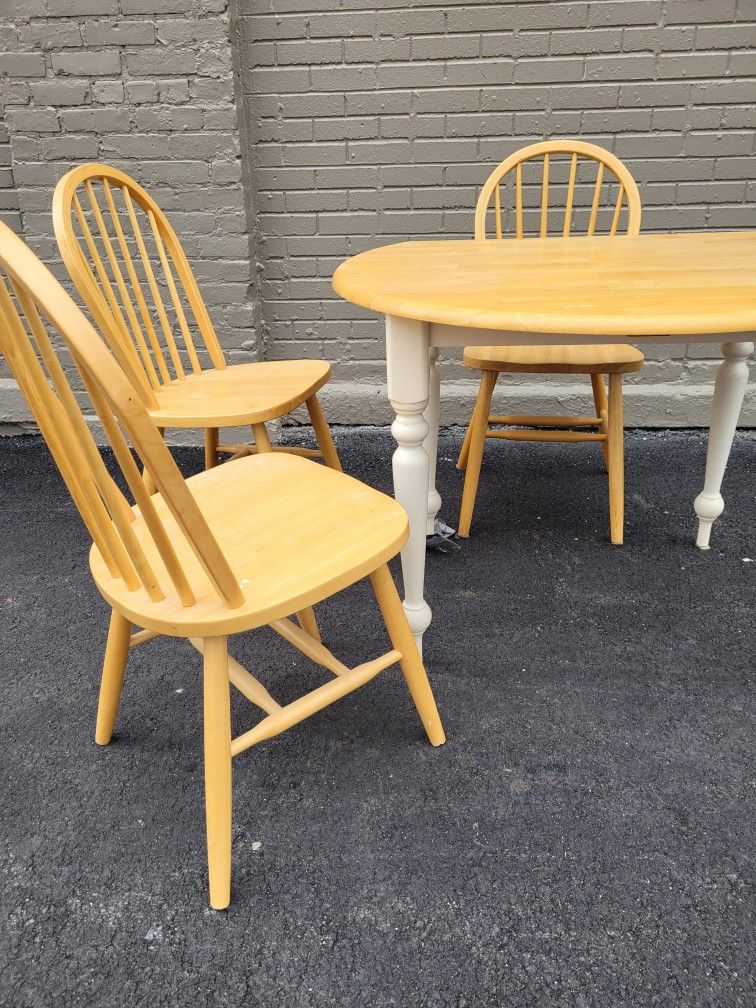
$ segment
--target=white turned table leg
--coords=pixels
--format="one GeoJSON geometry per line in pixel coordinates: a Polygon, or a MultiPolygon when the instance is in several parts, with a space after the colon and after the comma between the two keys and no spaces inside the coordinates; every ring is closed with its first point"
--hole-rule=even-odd
{"type": "Polygon", "coordinates": [[[429,353],[429,399],[424,415],[428,428],[428,433],[423,443],[429,462],[428,493],[427,502],[426,535],[433,535],[435,531],[435,520],[441,505],[441,498],[436,487],[436,469],[438,449],[438,437],[440,414],[440,370],[437,363],[439,354],[438,348],[431,347],[429,353]]]}
{"type": "Polygon", "coordinates": [[[704,487],[695,500],[694,507],[699,523],[696,545],[703,550],[709,549],[709,541],[712,525],[724,510],[724,502],[720,492],[721,485],[735,433],[749,374],[747,360],[755,346],[750,342],[726,342],[721,345],[724,359],[717,369],[713,396],[704,487]]]}
{"type": "Polygon", "coordinates": [[[422,635],[431,622],[431,610],[423,598],[426,549],[426,520],[428,508],[429,460],[423,445],[428,434],[428,425],[423,414],[429,399],[429,328],[426,323],[395,317],[387,316],[386,321],[388,395],[396,416],[391,430],[397,444],[392,460],[395,498],[403,505],[409,516],[409,539],[401,554],[404,589],[404,608],[418,647],[422,648],[422,635]]]}

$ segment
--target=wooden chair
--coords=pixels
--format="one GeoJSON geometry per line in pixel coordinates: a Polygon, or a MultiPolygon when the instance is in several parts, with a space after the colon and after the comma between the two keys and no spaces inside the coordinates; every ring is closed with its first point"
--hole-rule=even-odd
{"type": "Polygon", "coordinates": [[[381,671],[398,662],[432,745],[441,745],[444,736],[431,689],[387,564],[408,539],[406,512],[392,499],[335,470],[295,456],[265,450],[184,480],[152,419],[121,368],[74,302],[37,258],[7,226],[0,224],[0,347],[27,400],[93,540],[89,563],[95,582],[112,610],[103,667],[95,738],[103,746],[111,740],[129,650],[158,635],[184,638],[203,655],[205,776],[210,902],[217,909],[230,904],[232,758],[255,744],[276,735],[368,682],[381,671]],[[319,641],[311,606],[365,577],[370,577],[393,649],[350,670],[319,641]],[[266,625],[334,677],[323,685],[283,706],[228,653],[228,636],[266,625]],[[135,503],[130,504],[106,468],[55,351],[48,331],[60,336],[78,369],[135,503]],[[266,715],[256,724],[232,738],[229,698],[231,683],[266,715]],[[130,442],[158,490],[150,495],[129,447],[130,442]],[[311,633],[290,619],[296,613],[311,633]]]}
{"type": "MultiPolygon", "coordinates": [[[[469,346],[464,350],[464,364],[483,373],[476,403],[456,467],[466,470],[458,532],[463,538],[469,535],[476,498],[485,438],[526,441],[601,442],[608,474],[611,543],[623,543],[624,484],[622,374],[641,370],[644,354],[630,345],[556,345],[552,346],[469,346]],[[590,375],[596,416],[489,415],[492,396],[498,376],[502,373],[581,374],[590,375]],[[512,426],[520,429],[489,429],[491,423],[512,426]],[[603,375],[608,375],[608,399],[603,375]]],[[[570,237],[577,208],[578,177],[581,161],[596,167],[589,184],[590,204],[581,209],[588,238],[595,234],[602,212],[602,201],[608,189],[617,187],[609,209],[609,235],[616,235],[626,206],[626,232],[633,237],[640,232],[641,206],[637,186],[626,167],[611,153],[595,145],[575,140],[556,140],[529,145],[507,158],[491,173],[480,194],[475,211],[475,240],[485,240],[487,218],[492,208],[496,240],[504,239],[501,185],[514,172],[514,219],[512,239],[525,238],[525,192],[523,166],[527,163],[540,170],[540,207],[533,215],[539,238],[547,237],[549,226],[550,167],[553,171],[553,156],[569,155],[565,210],[559,219],[561,235],[570,237]]]]}
{"type": "Polygon", "coordinates": [[[118,361],[159,428],[205,428],[205,468],[214,467],[221,452],[236,458],[270,446],[265,423],[285,415],[305,403],[320,450],[292,447],[273,449],[309,457],[323,457],[328,465],[340,470],[338,456],[316,393],[330,378],[330,365],[320,360],[271,361],[228,366],[188,261],[177,236],[159,206],[135,180],[109,165],[92,163],[75,168],[60,179],[53,197],[53,222],[58,245],[69,274],[118,361]],[[251,425],[255,446],[219,443],[218,428],[251,425]]]}

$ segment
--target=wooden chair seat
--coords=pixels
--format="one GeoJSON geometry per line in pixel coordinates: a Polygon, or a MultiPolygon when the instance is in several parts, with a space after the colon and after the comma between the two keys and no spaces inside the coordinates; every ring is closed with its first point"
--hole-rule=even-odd
{"type": "Polygon", "coordinates": [[[467,346],[464,352],[464,364],[471,368],[486,371],[558,374],[556,373],[593,374],[627,373],[640,370],[645,362],[641,351],[630,345],[611,345],[467,346]]]}
{"type": "Polygon", "coordinates": [[[159,407],[148,410],[158,427],[191,428],[195,427],[236,426],[266,422],[283,416],[303,404],[327,382],[330,376],[330,366],[323,360],[287,360],[243,364],[191,374],[178,381],[164,385],[154,392],[159,407]]]}
{"type": "MultiPolygon", "coordinates": [[[[230,462],[187,479],[187,485],[222,552],[226,555],[244,597],[241,605],[231,609],[218,595],[162,498],[156,494],[152,499],[181,565],[193,587],[198,601],[191,607],[183,606],[169,578],[159,579],[164,598],[153,602],[144,588],[130,591],[122,579],[111,576],[99,550],[93,545],[89,564],[98,587],[107,600],[133,623],[167,635],[204,637],[229,634],[262,626],[311,606],[361,579],[397,553],[407,539],[407,514],[395,500],[335,470],[292,455],[265,453],[230,462]]],[[[153,571],[161,568],[158,550],[146,524],[138,518],[132,526],[153,571]]]]}

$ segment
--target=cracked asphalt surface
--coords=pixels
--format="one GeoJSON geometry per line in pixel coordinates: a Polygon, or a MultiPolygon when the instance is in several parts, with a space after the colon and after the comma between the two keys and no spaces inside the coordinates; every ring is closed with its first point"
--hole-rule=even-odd
{"type": "MultiPolygon", "coordinates": [[[[725,482],[726,512],[715,527],[710,553],[694,550],[691,503],[702,482],[706,438],[701,432],[628,433],[626,547],[609,545],[605,480],[599,448],[493,443],[488,446],[473,537],[458,551],[428,556],[427,595],[435,613],[425,657],[449,740],[440,750],[427,745],[396,668],[297,728],[235,760],[233,904],[227,913],[206,909],[199,656],[179,642],[158,639],[131,654],[115,741],[102,750],[93,743],[96,695],[108,614],[87,573],[87,536],[39,439],[0,441],[2,705],[0,956],[0,1005],[16,1008],[72,1006],[309,1008],[535,1006],[721,1007],[754,1005],[749,917],[753,838],[750,686],[756,565],[753,434],[738,435],[725,482]]],[[[359,588],[319,608],[324,638],[349,663],[380,653],[384,638],[365,589],[359,588]]],[[[233,651],[281,699],[288,700],[321,680],[305,660],[265,630],[235,639],[233,651]]],[[[391,439],[386,431],[362,429],[336,435],[346,470],[389,490],[391,439]]],[[[439,472],[444,518],[453,525],[462,483],[453,463],[460,436],[442,435],[439,472]]],[[[237,730],[253,724],[253,711],[242,699],[235,711],[237,730]]],[[[199,451],[177,452],[187,472],[202,465],[199,451]]]]}

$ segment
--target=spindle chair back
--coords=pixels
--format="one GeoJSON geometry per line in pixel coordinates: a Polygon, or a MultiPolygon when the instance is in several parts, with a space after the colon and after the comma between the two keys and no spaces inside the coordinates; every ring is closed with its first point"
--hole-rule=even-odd
{"type": "Polygon", "coordinates": [[[226,362],[209,315],[183,248],[163,212],[146,190],[126,174],[106,164],[86,164],[68,173],[54,202],[53,211],[60,248],[68,271],[119,363],[148,406],[157,407],[154,392],[172,381],[213,368],[225,368],[226,362]]]}
{"type": "Polygon", "coordinates": [[[540,205],[532,216],[539,237],[547,237],[553,219],[559,216],[559,209],[549,205],[555,186],[554,170],[564,156],[570,158],[564,206],[560,229],[562,236],[567,237],[574,233],[577,194],[590,194],[590,204],[584,207],[585,234],[590,237],[596,233],[602,218],[608,214],[608,234],[618,234],[624,209],[627,235],[637,235],[640,229],[641,205],[637,186],[627,167],[613,154],[596,145],[579,140],[565,139],[534,143],[515,152],[507,158],[490,174],[479,195],[475,213],[475,239],[487,239],[487,220],[492,210],[495,236],[498,240],[506,237],[523,238],[529,233],[526,227],[526,193],[536,188],[540,195],[540,205]],[[507,200],[502,197],[502,185],[510,180],[514,173],[514,200],[507,200]],[[506,209],[513,204],[514,220],[509,232],[505,227],[506,209]],[[523,178],[525,165],[533,167],[533,178],[529,181],[523,178]]]}
{"type": "Polygon", "coordinates": [[[111,739],[129,650],[160,634],[186,638],[204,657],[206,808],[211,906],[222,909],[230,902],[232,757],[296,724],[359,687],[398,662],[431,742],[439,746],[445,739],[425,671],[387,565],[407,540],[407,516],[398,503],[336,470],[293,456],[269,452],[243,458],[185,480],[133,385],[76,304],[21,239],[0,222],[0,350],[25,397],[94,543],[89,564],[98,588],[112,608],[98,707],[96,742],[106,745],[111,739]],[[311,606],[369,575],[393,649],[350,670],[321,643],[311,606]],[[227,635],[266,625],[335,678],[285,706],[277,703],[263,685],[228,654],[227,635]],[[60,357],[70,355],[112,451],[123,483],[134,497],[131,504],[103,461],[60,357]],[[266,715],[256,726],[232,738],[228,685],[232,684],[266,715]],[[134,452],[157,490],[150,494],[136,462],[134,452]]]}
{"type": "Polygon", "coordinates": [[[46,269],[8,228],[0,230],[0,262],[7,277],[0,276],[0,348],[31,409],[85,523],[113,578],[120,579],[129,590],[143,590],[154,603],[173,595],[185,608],[195,605],[198,590],[179,563],[175,547],[140,474],[126,439],[130,440],[182,534],[204,570],[214,591],[232,608],[243,600],[240,588],[166,446],[144,409],[135,401],[134,390],[78,308],[54,280],[51,286],[46,269]],[[133,529],[135,513],[104,464],[54,346],[48,326],[60,334],[77,367],[124,478],[143,519],[143,527],[152,544],[151,555],[161,561],[156,569],[133,529]]]}

